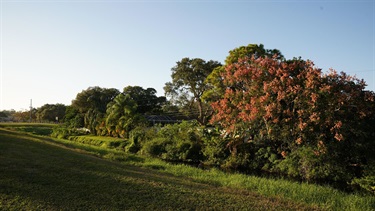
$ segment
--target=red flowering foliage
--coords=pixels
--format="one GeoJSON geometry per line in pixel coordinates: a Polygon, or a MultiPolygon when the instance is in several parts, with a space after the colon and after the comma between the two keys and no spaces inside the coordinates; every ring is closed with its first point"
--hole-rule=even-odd
{"type": "MultiPolygon", "coordinates": [[[[216,112],[210,123],[218,123],[230,134],[234,137],[240,135],[251,135],[255,141],[269,140],[283,142],[289,149],[302,144],[313,146],[319,149],[325,149],[325,145],[335,141],[343,141],[351,137],[352,131],[358,129],[353,126],[354,121],[360,121],[369,116],[374,115],[374,110],[368,108],[374,105],[374,93],[363,91],[366,85],[364,81],[343,73],[339,74],[333,70],[324,75],[321,70],[315,67],[313,62],[297,59],[289,61],[282,61],[274,57],[242,57],[235,63],[228,64],[222,73],[223,83],[227,87],[223,97],[211,105],[216,112]]],[[[284,149],[280,146],[280,154],[284,149]]]]}

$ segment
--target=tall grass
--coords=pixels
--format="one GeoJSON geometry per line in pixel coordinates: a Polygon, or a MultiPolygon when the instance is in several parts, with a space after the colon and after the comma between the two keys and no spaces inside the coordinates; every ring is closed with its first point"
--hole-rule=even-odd
{"type": "Polygon", "coordinates": [[[345,193],[331,187],[312,184],[295,182],[281,179],[273,179],[247,175],[236,173],[226,173],[215,168],[205,170],[181,164],[172,164],[156,159],[148,158],[139,163],[136,164],[144,167],[158,170],[162,172],[169,173],[179,177],[187,177],[191,178],[195,181],[217,186],[229,187],[239,189],[244,189],[256,192],[264,196],[273,197],[280,197],[330,210],[345,210],[372,211],[375,207],[375,197],[367,195],[353,194],[345,193]]]}
{"type": "Polygon", "coordinates": [[[236,173],[226,173],[216,169],[215,168],[207,170],[198,169],[190,166],[182,165],[175,165],[163,163],[162,161],[153,160],[151,161],[146,161],[144,166],[158,166],[160,171],[171,173],[174,175],[184,177],[189,177],[197,181],[219,186],[222,186],[236,188],[242,188],[247,190],[254,191],[262,195],[272,197],[280,197],[304,203],[311,205],[315,205],[325,209],[334,210],[359,210],[357,211],[371,210],[375,210],[375,197],[371,196],[365,196],[357,194],[350,194],[342,192],[328,186],[321,186],[313,184],[293,182],[288,180],[263,178],[236,173]]]}

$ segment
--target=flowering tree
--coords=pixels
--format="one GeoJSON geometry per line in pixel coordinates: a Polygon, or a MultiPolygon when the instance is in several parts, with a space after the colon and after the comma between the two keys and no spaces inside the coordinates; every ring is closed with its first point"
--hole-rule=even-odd
{"type": "Polygon", "coordinates": [[[221,98],[224,94],[225,90],[225,86],[223,82],[223,78],[222,75],[227,67],[234,64],[238,62],[239,58],[252,57],[256,58],[265,57],[273,57],[279,60],[285,59],[281,53],[278,49],[265,49],[263,44],[250,44],[246,46],[241,46],[230,51],[228,56],[227,56],[225,61],[225,65],[216,67],[207,77],[205,80],[205,83],[209,88],[204,91],[202,98],[206,101],[214,102],[221,98]]]}
{"type": "Polygon", "coordinates": [[[314,66],[313,62],[296,59],[289,61],[282,61],[276,57],[246,57],[239,58],[236,62],[226,66],[225,70],[221,75],[223,79],[223,83],[226,88],[223,98],[212,104],[216,112],[211,121],[222,126],[231,138],[228,146],[235,156],[238,146],[245,142],[259,143],[264,142],[272,142],[280,156],[285,158],[290,153],[304,146],[310,146],[316,156],[336,153],[338,157],[345,159],[345,165],[355,164],[359,159],[358,149],[365,145],[372,132],[368,131],[367,123],[374,120],[374,92],[363,91],[366,85],[364,81],[343,73],[339,74],[333,70],[326,74],[314,66]],[[349,155],[343,156],[347,146],[357,147],[356,157],[354,161],[349,155]],[[361,142],[355,144],[356,140],[361,142]]]}

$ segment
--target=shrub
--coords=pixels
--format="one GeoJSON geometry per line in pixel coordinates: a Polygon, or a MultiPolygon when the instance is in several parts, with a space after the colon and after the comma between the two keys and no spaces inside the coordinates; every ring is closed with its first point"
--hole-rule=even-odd
{"type": "Polygon", "coordinates": [[[286,174],[290,176],[300,178],[309,181],[327,180],[340,181],[344,181],[345,174],[345,170],[336,162],[330,159],[332,155],[322,154],[318,154],[313,148],[309,147],[301,147],[294,151],[278,164],[277,167],[281,172],[286,174]]]}
{"type": "Polygon", "coordinates": [[[351,185],[357,186],[362,190],[366,191],[374,195],[375,195],[375,163],[369,163],[369,164],[365,166],[363,176],[359,178],[354,178],[351,183],[351,185]]]}
{"type": "Polygon", "coordinates": [[[143,144],[149,140],[153,139],[156,136],[158,128],[160,127],[157,126],[155,126],[151,128],[143,127],[138,127],[134,129],[130,132],[129,139],[129,144],[125,149],[125,151],[133,153],[137,153],[142,147],[143,144]]]}
{"type": "Polygon", "coordinates": [[[142,148],[141,153],[157,157],[162,157],[163,154],[167,152],[166,149],[167,145],[173,144],[172,143],[171,141],[161,137],[157,137],[152,140],[145,143],[142,148]]]}
{"type": "Polygon", "coordinates": [[[72,129],[64,127],[55,127],[52,132],[51,135],[53,137],[63,139],[67,139],[72,133],[73,132],[72,129]]]}
{"type": "Polygon", "coordinates": [[[230,153],[227,147],[228,142],[229,141],[224,138],[220,136],[219,130],[216,127],[215,129],[211,129],[207,130],[203,139],[204,143],[202,148],[202,152],[205,158],[205,164],[209,165],[218,166],[216,167],[221,166],[228,157],[230,153]]]}
{"type": "Polygon", "coordinates": [[[201,150],[202,142],[201,140],[202,138],[201,130],[197,123],[198,122],[187,122],[185,121],[179,124],[167,125],[160,129],[156,134],[154,138],[149,141],[145,142],[142,147],[142,153],[147,154],[154,156],[159,157],[166,160],[184,162],[197,162],[203,159],[203,155],[201,150]]]}

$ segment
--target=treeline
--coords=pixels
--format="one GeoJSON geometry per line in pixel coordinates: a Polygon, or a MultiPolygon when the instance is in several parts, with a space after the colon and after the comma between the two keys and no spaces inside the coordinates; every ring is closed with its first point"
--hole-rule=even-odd
{"type": "Polygon", "coordinates": [[[365,190],[373,194],[375,190],[375,92],[365,90],[365,82],[343,72],[339,73],[333,70],[324,73],[310,61],[299,58],[287,59],[276,49],[265,49],[263,45],[250,44],[231,50],[223,65],[213,60],[207,61],[197,58],[184,58],[172,68],[171,81],[164,84],[165,97],[157,97],[155,89],[129,85],[122,90],[92,87],[79,93],[70,106],[56,105],[46,105],[35,110],[32,114],[35,121],[56,121],[64,123],[64,127],[56,129],[54,136],[65,137],[79,134],[75,128],[87,128],[91,134],[127,138],[129,143],[123,149],[130,152],[149,155],[176,162],[188,162],[230,170],[256,174],[278,175],[305,181],[337,184],[349,190],[365,190]]]}

